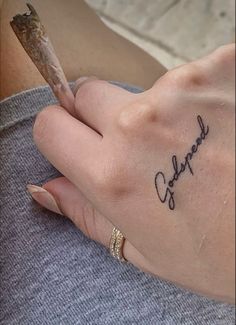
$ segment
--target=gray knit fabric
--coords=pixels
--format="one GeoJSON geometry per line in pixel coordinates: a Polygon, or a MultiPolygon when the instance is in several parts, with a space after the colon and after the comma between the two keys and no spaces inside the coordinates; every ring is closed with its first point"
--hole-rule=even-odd
{"type": "MultiPolygon", "coordinates": [[[[173,325],[184,324],[188,325],[215,324],[222,325],[235,324],[235,310],[233,306],[209,300],[179,288],[162,280],[145,274],[128,264],[121,264],[110,256],[107,249],[88,239],[67,219],[47,211],[34,202],[26,191],[26,185],[30,183],[40,185],[60,174],[39,153],[32,140],[32,127],[35,116],[43,107],[56,102],[48,87],[41,87],[17,95],[0,102],[0,217],[1,227],[0,250],[1,263],[0,286],[0,325],[35,325],[116,324],[173,325]]],[[[127,88],[132,91],[139,91],[133,88],[127,88]]]]}

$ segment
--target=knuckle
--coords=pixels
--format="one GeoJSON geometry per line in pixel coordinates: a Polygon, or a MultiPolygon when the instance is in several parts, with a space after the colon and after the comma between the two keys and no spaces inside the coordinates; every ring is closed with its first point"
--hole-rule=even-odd
{"type": "Polygon", "coordinates": [[[218,63],[224,64],[230,62],[235,61],[235,44],[228,44],[230,45],[225,45],[221,46],[213,52],[213,55],[215,59],[218,63]]]}
{"type": "Polygon", "coordinates": [[[100,172],[96,174],[95,181],[95,187],[97,192],[101,195],[105,197],[109,197],[111,199],[117,199],[123,197],[127,192],[127,175],[125,165],[123,169],[122,164],[122,163],[109,160],[103,164],[103,168],[101,168],[100,172]]]}
{"type": "Polygon", "coordinates": [[[149,125],[157,120],[157,112],[154,106],[150,102],[146,101],[141,101],[143,102],[138,102],[134,103],[128,107],[123,108],[119,114],[117,121],[118,128],[124,133],[126,134],[128,133],[136,135],[140,129],[148,125],[149,125]]]}
{"type": "Polygon", "coordinates": [[[193,63],[189,63],[191,64],[186,64],[186,65],[171,71],[167,76],[169,83],[173,85],[178,88],[185,89],[203,85],[205,81],[205,76],[197,65],[193,63]]]}

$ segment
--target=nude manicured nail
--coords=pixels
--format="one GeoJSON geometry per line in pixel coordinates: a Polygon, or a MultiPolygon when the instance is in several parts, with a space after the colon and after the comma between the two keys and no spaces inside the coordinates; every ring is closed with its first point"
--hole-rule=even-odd
{"type": "Polygon", "coordinates": [[[29,192],[33,198],[35,200],[41,205],[49,210],[62,215],[62,213],[59,208],[54,198],[51,193],[41,187],[34,185],[29,184],[28,186],[27,184],[27,188],[29,192]]]}

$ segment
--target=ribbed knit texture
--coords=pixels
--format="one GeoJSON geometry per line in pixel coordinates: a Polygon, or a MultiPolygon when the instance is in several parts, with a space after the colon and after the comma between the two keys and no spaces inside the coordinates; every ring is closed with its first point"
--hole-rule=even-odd
{"type": "MultiPolygon", "coordinates": [[[[74,325],[105,324],[176,325],[181,324],[212,325],[235,325],[234,306],[212,301],[179,288],[166,282],[142,273],[130,264],[121,264],[112,258],[106,248],[88,239],[67,219],[45,210],[32,200],[25,187],[29,183],[40,185],[60,174],[46,161],[38,151],[32,140],[32,127],[35,116],[43,107],[56,102],[48,87],[41,87],[17,95],[0,102],[0,224],[1,228],[0,239],[0,325],[74,325]]],[[[139,89],[127,88],[135,93],[139,89]]]]}

